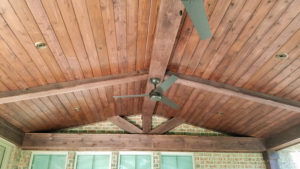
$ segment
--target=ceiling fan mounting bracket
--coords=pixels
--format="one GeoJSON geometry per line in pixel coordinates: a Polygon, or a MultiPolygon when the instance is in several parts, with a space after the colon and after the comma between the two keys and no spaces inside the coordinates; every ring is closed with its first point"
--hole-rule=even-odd
{"type": "Polygon", "coordinates": [[[158,78],[150,78],[151,83],[155,85],[159,84],[161,80],[158,78]]]}

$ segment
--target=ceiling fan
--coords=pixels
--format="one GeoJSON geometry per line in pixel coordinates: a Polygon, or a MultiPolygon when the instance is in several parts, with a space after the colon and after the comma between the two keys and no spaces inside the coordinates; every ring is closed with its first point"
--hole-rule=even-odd
{"type": "Polygon", "coordinates": [[[178,109],[179,107],[178,105],[163,95],[163,91],[164,92],[172,86],[178,78],[177,76],[171,75],[168,79],[164,81],[161,85],[157,86],[160,82],[160,79],[158,78],[151,78],[150,80],[153,85],[154,85],[154,89],[148,94],[133,95],[117,96],[112,96],[117,99],[119,98],[123,98],[140,97],[145,97],[149,96],[150,98],[150,100],[157,101],[158,101],[171,107],[174,109],[178,109]]]}
{"type": "Polygon", "coordinates": [[[203,2],[202,0],[181,0],[183,3],[196,29],[201,39],[204,40],[212,36],[210,29],[206,13],[203,2]]]}

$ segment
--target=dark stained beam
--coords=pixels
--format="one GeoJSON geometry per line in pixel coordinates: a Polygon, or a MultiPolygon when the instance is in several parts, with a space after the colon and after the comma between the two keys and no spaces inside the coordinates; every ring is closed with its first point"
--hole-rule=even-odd
{"type": "Polygon", "coordinates": [[[0,119],[0,137],[18,146],[21,146],[23,141],[24,133],[24,132],[14,126],[5,120],[1,118],[0,119]]]}
{"type": "Polygon", "coordinates": [[[123,150],[128,151],[175,151],[198,152],[262,152],[266,150],[263,143],[259,138],[241,137],[206,136],[194,136],[172,135],[155,135],[133,134],[75,134],[53,133],[26,133],[23,142],[22,149],[27,150],[61,150],[74,151],[78,150],[85,151],[94,151],[101,150],[112,151],[116,150],[121,151],[123,150]]]}
{"type": "Polygon", "coordinates": [[[184,122],[184,120],[177,118],[173,118],[164,123],[152,130],[151,131],[150,133],[153,134],[162,134],[167,132],[180,125],[184,122]]]}
{"type": "Polygon", "coordinates": [[[277,152],[273,151],[266,151],[264,152],[263,153],[263,157],[265,162],[266,168],[267,169],[280,169],[278,162],[279,156],[277,152]]]}
{"type": "Polygon", "coordinates": [[[275,150],[276,151],[290,146],[294,145],[298,143],[300,143],[300,124],[297,125],[292,127],[281,132],[266,139],[266,145],[267,149],[271,150],[275,150]]]}
{"type": "Polygon", "coordinates": [[[144,132],[139,128],[133,124],[129,122],[123,118],[119,116],[114,116],[108,119],[110,121],[122,129],[128,132],[128,133],[132,133],[136,134],[144,132]]]}
{"type": "Polygon", "coordinates": [[[2,92],[0,94],[0,104],[8,103],[13,102],[44,97],[54,95],[85,90],[96,88],[109,86],[127,83],[138,81],[146,80],[148,78],[148,74],[144,73],[131,73],[129,74],[117,75],[95,78],[65,82],[61,83],[51,84],[43,86],[31,88],[29,88],[25,90],[21,90],[2,92]]]}
{"type": "MultiPolygon", "coordinates": [[[[160,3],[157,22],[152,51],[149,70],[149,78],[157,78],[164,79],[164,77],[169,61],[176,39],[177,34],[180,28],[180,25],[182,20],[182,16],[180,15],[180,11],[185,9],[183,5],[180,0],[161,0],[160,3]]],[[[144,99],[142,113],[143,129],[144,133],[148,133],[151,129],[152,115],[157,102],[151,101],[149,97],[145,97],[144,99]]],[[[148,79],[148,83],[146,85],[146,93],[150,93],[154,86],[153,86],[148,79]]]]}
{"type": "Polygon", "coordinates": [[[240,88],[233,86],[202,79],[197,77],[192,77],[184,75],[171,72],[168,72],[167,75],[174,75],[180,78],[174,83],[176,83],[181,84],[187,86],[215,93],[223,94],[224,95],[236,97],[254,102],[284,109],[300,113],[300,102],[295,101],[286,99],[279,97],[267,94],[240,88]]]}

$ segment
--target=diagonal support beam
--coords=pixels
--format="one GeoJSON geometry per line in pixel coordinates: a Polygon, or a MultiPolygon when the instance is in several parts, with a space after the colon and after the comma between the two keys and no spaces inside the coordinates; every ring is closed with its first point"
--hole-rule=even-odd
{"type": "Polygon", "coordinates": [[[32,99],[49,96],[79,91],[109,86],[127,83],[138,81],[146,80],[148,78],[148,74],[144,73],[132,73],[130,74],[116,75],[104,77],[87,79],[82,80],[78,80],[66,82],[61,83],[51,84],[43,86],[31,88],[29,88],[25,90],[21,90],[2,92],[0,94],[0,104],[8,103],[13,102],[32,99]]]}
{"type": "MultiPolygon", "coordinates": [[[[158,78],[163,79],[165,74],[174,45],[176,41],[176,37],[179,30],[182,19],[182,17],[179,12],[185,9],[183,5],[180,0],[164,0],[160,1],[160,5],[157,22],[152,51],[150,63],[149,74],[149,78],[158,78]]],[[[149,97],[145,97],[143,104],[142,114],[143,125],[143,129],[144,133],[150,132],[151,128],[152,115],[155,108],[156,102],[151,101],[149,97]]],[[[150,93],[153,88],[153,86],[148,79],[148,83],[146,85],[146,93],[150,93]]]]}
{"type": "Polygon", "coordinates": [[[168,72],[167,75],[174,75],[180,78],[175,82],[175,83],[207,91],[214,93],[217,93],[229,96],[237,97],[243,99],[262,104],[280,108],[300,113],[300,102],[295,101],[286,99],[279,97],[267,94],[249,90],[228,85],[207,80],[202,79],[197,77],[192,77],[184,75],[171,72],[168,72]]]}
{"type": "Polygon", "coordinates": [[[14,126],[5,120],[1,118],[0,119],[0,137],[1,137],[6,140],[18,146],[21,146],[23,141],[24,133],[24,132],[14,126]]]}
{"type": "Polygon", "coordinates": [[[128,133],[139,134],[137,133],[142,133],[143,131],[139,128],[133,124],[129,122],[123,118],[119,116],[114,116],[108,119],[110,121],[122,129],[128,132],[128,133]]]}
{"type": "Polygon", "coordinates": [[[266,139],[266,145],[267,149],[276,151],[290,146],[294,145],[298,143],[300,143],[300,124],[294,126],[279,133],[266,139]]]}
{"type": "Polygon", "coordinates": [[[157,127],[150,132],[152,134],[162,134],[167,132],[180,125],[184,122],[184,120],[177,118],[173,118],[171,119],[157,127]]]}

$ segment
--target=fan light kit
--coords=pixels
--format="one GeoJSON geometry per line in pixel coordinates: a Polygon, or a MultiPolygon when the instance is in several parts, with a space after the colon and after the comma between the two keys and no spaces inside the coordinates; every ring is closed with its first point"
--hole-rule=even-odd
{"type": "Polygon", "coordinates": [[[113,96],[115,99],[122,98],[142,97],[150,96],[150,100],[157,101],[158,101],[171,107],[174,109],[178,109],[179,107],[178,105],[163,95],[163,91],[164,92],[170,88],[175,82],[175,81],[179,78],[173,75],[172,75],[159,86],[158,87],[156,86],[160,83],[160,79],[158,78],[151,78],[150,81],[154,86],[154,89],[148,94],[133,95],[119,96],[113,96]]]}

